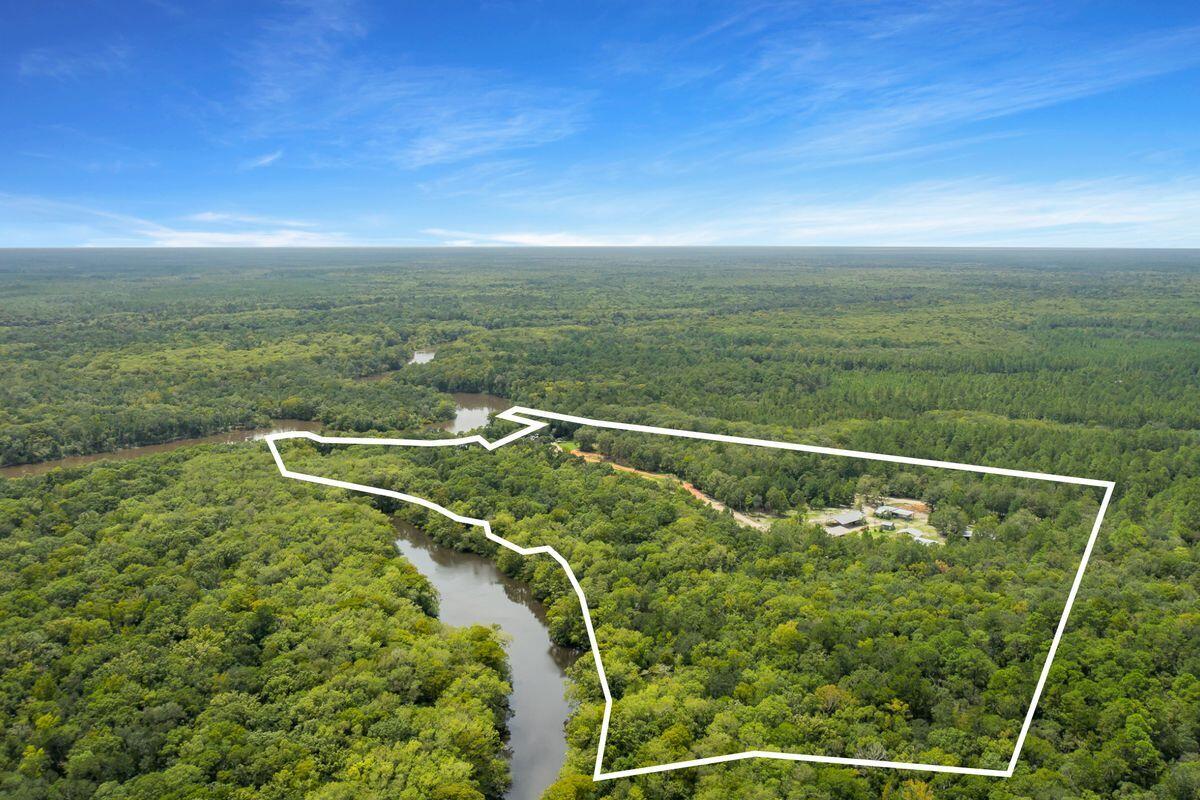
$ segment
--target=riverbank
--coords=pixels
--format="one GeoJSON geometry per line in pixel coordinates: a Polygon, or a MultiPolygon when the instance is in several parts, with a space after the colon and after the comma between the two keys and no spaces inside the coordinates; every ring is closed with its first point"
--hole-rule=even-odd
{"type": "MultiPolygon", "coordinates": [[[[396,369],[391,369],[358,377],[354,379],[359,382],[377,382],[385,379],[402,371],[403,367],[396,369]]],[[[429,363],[434,359],[436,352],[432,350],[417,350],[406,363],[408,365],[429,363]]]]}
{"type": "MultiPolygon", "coordinates": [[[[207,444],[228,444],[256,440],[272,433],[299,431],[320,432],[324,426],[320,420],[273,419],[270,427],[236,429],[199,437],[189,437],[153,444],[126,448],[100,453],[68,456],[44,461],[0,467],[0,478],[18,478],[43,474],[53,469],[80,466],[104,460],[124,460],[170,451],[182,447],[207,444]]],[[[512,402],[493,394],[460,392],[451,394],[456,406],[454,418],[430,425],[429,429],[460,433],[486,426],[491,415],[511,407],[512,402]]]]}
{"type": "Polygon", "coordinates": [[[567,687],[566,671],[582,653],[551,643],[544,605],[533,598],[528,586],[502,573],[493,559],[439,545],[415,525],[393,518],[397,550],[437,589],[440,598],[438,618],[450,626],[497,626],[505,635],[512,691],[509,697],[508,746],[512,783],[505,795],[506,800],[535,800],[556,779],[564,761],[567,749],[564,727],[572,709],[565,695],[567,687]]]}
{"type": "Polygon", "coordinates": [[[436,430],[443,430],[453,433],[464,433],[487,425],[492,414],[511,408],[514,404],[502,397],[487,393],[456,392],[451,394],[455,404],[455,416],[448,421],[432,424],[430,428],[436,430]]]}
{"type": "Polygon", "coordinates": [[[296,431],[320,431],[324,425],[319,420],[275,419],[270,427],[232,430],[206,436],[183,438],[161,443],[119,449],[102,453],[69,456],[38,462],[0,467],[0,478],[15,478],[39,475],[54,469],[81,466],[103,460],[126,460],[170,451],[187,446],[207,444],[228,444],[260,439],[269,434],[296,431]]]}

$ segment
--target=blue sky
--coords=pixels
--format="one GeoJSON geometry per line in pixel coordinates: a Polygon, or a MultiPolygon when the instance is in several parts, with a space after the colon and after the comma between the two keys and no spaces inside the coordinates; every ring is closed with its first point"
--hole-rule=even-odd
{"type": "Polygon", "coordinates": [[[0,246],[706,244],[1200,246],[1200,3],[844,3],[312,2],[42,2],[7,4],[0,45],[0,246]]]}

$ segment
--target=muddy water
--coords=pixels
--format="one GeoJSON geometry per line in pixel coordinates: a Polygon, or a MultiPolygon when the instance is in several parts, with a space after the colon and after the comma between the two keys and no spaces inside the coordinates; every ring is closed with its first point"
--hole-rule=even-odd
{"type": "Polygon", "coordinates": [[[408,362],[410,364],[422,364],[431,362],[435,356],[435,351],[431,350],[416,350],[408,362]]]}
{"type": "Polygon", "coordinates": [[[509,638],[507,650],[514,688],[509,702],[514,715],[509,720],[512,786],[506,796],[510,800],[535,800],[553,782],[562,766],[566,749],[564,727],[570,708],[564,697],[566,684],[565,669],[579,656],[578,652],[551,644],[542,604],[533,599],[527,587],[501,573],[490,559],[440,546],[415,526],[400,520],[394,520],[398,549],[438,590],[440,597],[440,620],[451,625],[498,625],[509,638]]]}
{"type": "Polygon", "coordinates": [[[0,478],[11,478],[42,474],[50,470],[61,467],[79,466],[102,460],[125,460],[158,453],[167,452],[182,447],[200,444],[220,444],[235,443],[259,439],[270,433],[297,431],[320,431],[323,424],[318,421],[287,419],[276,419],[270,427],[264,428],[235,430],[209,436],[181,439],[158,444],[122,449],[105,453],[73,456],[30,464],[0,467],[0,478]]]}
{"type": "Polygon", "coordinates": [[[510,408],[513,404],[507,400],[496,395],[484,393],[452,393],[456,406],[455,419],[437,425],[436,428],[454,433],[466,432],[486,425],[491,414],[510,408]]]}
{"type": "MultiPolygon", "coordinates": [[[[440,595],[440,618],[449,625],[498,625],[510,639],[507,646],[513,689],[509,700],[513,715],[509,722],[510,763],[513,783],[506,797],[510,800],[535,800],[554,781],[562,765],[566,749],[564,726],[570,709],[564,697],[566,668],[579,656],[577,652],[551,644],[542,604],[533,599],[526,586],[505,576],[490,559],[440,546],[414,526],[398,520],[394,522],[399,537],[396,543],[403,555],[436,587],[440,595]]],[[[491,415],[513,406],[507,399],[487,393],[454,393],[455,418],[435,427],[453,433],[464,433],[486,425],[491,415]]]]}

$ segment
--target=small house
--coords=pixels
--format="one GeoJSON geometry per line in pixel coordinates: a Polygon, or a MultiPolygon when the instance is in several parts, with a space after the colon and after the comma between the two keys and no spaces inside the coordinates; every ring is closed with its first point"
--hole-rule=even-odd
{"type": "Polygon", "coordinates": [[[827,528],[827,532],[830,536],[839,537],[844,536],[852,532],[850,528],[839,525],[833,525],[827,528]]]}
{"type": "Polygon", "coordinates": [[[907,527],[900,530],[899,532],[914,538],[914,539],[926,536],[925,532],[912,527],[907,527]]]}

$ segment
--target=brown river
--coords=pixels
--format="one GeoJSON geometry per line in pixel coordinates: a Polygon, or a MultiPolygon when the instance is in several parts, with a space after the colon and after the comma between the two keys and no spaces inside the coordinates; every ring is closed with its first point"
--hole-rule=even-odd
{"type": "Polygon", "coordinates": [[[125,460],[158,453],[167,452],[182,447],[204,444],[229,444],[260,439],[271,433],[293,431],[319,431],[323,425],[319,421],[288,419],[273,420],[271,427],[234,430],[208,436],[182,439],[156,444],[122,449],[105,453],[74,456],[29,464],[0,467],[0,477],[11,478],[42,474],[54,468],[79,466],[103,460],[125,460]]]}
{"type": "Polygon", "coordinates": [[[511,800],[535,800],[554,781],[564,761],[566,746],[564,726],[571,708],[565,699],[566,669],[579,657],[579,652],[551,644],[543,605],[532,598],[527,586],[502,574],[491,559],[440,546],[412,524],[394,519],[399,551],[436,587],[440,596],[440,619],[447,624],[461,626],[475,624],[499,626],[509,640],[506,648],[512,675],[511,716],[509,722],[510,764],[513,783],[505,796],[511,800]]]}
{"type": "MultiPolygon", "coordinates": [[[[566,746],[564,728],[570,709],[565,697],[566,669],[580,654],[551,644],[543,605],[532,598],[527,587],[501,573],[490,559],[440,546],[414,526],[395,519],[396,547],[436,588],[440,597],[440,620],[450,625],[498,625],[506,635],[513,690],[510,697],[509,746],[512,786],[505,796],[510,800],[536,800],[557,775],[564,761],[566,746]]],[[[320,421],[274,420],[272,427],[237,431],[91,455],[71,457],[38,463],[0,468],[0,477],[17,477],[40,474],[55,468],[82,465],[103,460],[124,460],[198,444],[222,444],[253,441],[269,433],[298,430],[320,431],[320,421]]],[[[454,393],[456,409],[454,418],[433,427],[460,434],[486,424],[490,415],[512,405],[502,397],[480,393],[454,393]]]]}
{"type": "Polygon", "coordinates": [[[454,419],[436,424],[432,427],[454,433],[463,433],[486,425],[490,416],[495,413],[510,408],[513,404],[505,399],[496,395],[485,393],[452,393],[456,406],[454,419]]]}
{"type": "MultiPolygon", "coordinates": [[[[79,466],[103,460],[125,460],[158,453],[167,452],[183,447],[206,444],[226,444],[257,440],[271,433],[294,431],[308,431],[319,432],[323,426],[319,420],[276,419],[270,427],[234,430],[208,436],[187,438],[157,444],[126,448],[110,452],[66,457],[34,463],[0,467],[0,478],[13,478],[42,474],[56,468],[79,466]]],[[[430,427],[456,433],[465,432],[485,425],[491,414],[509,408],[512,404],[500,396],[484,393],[453,393],[456,406],[455,416],[449,420],[430,427]]]]}

